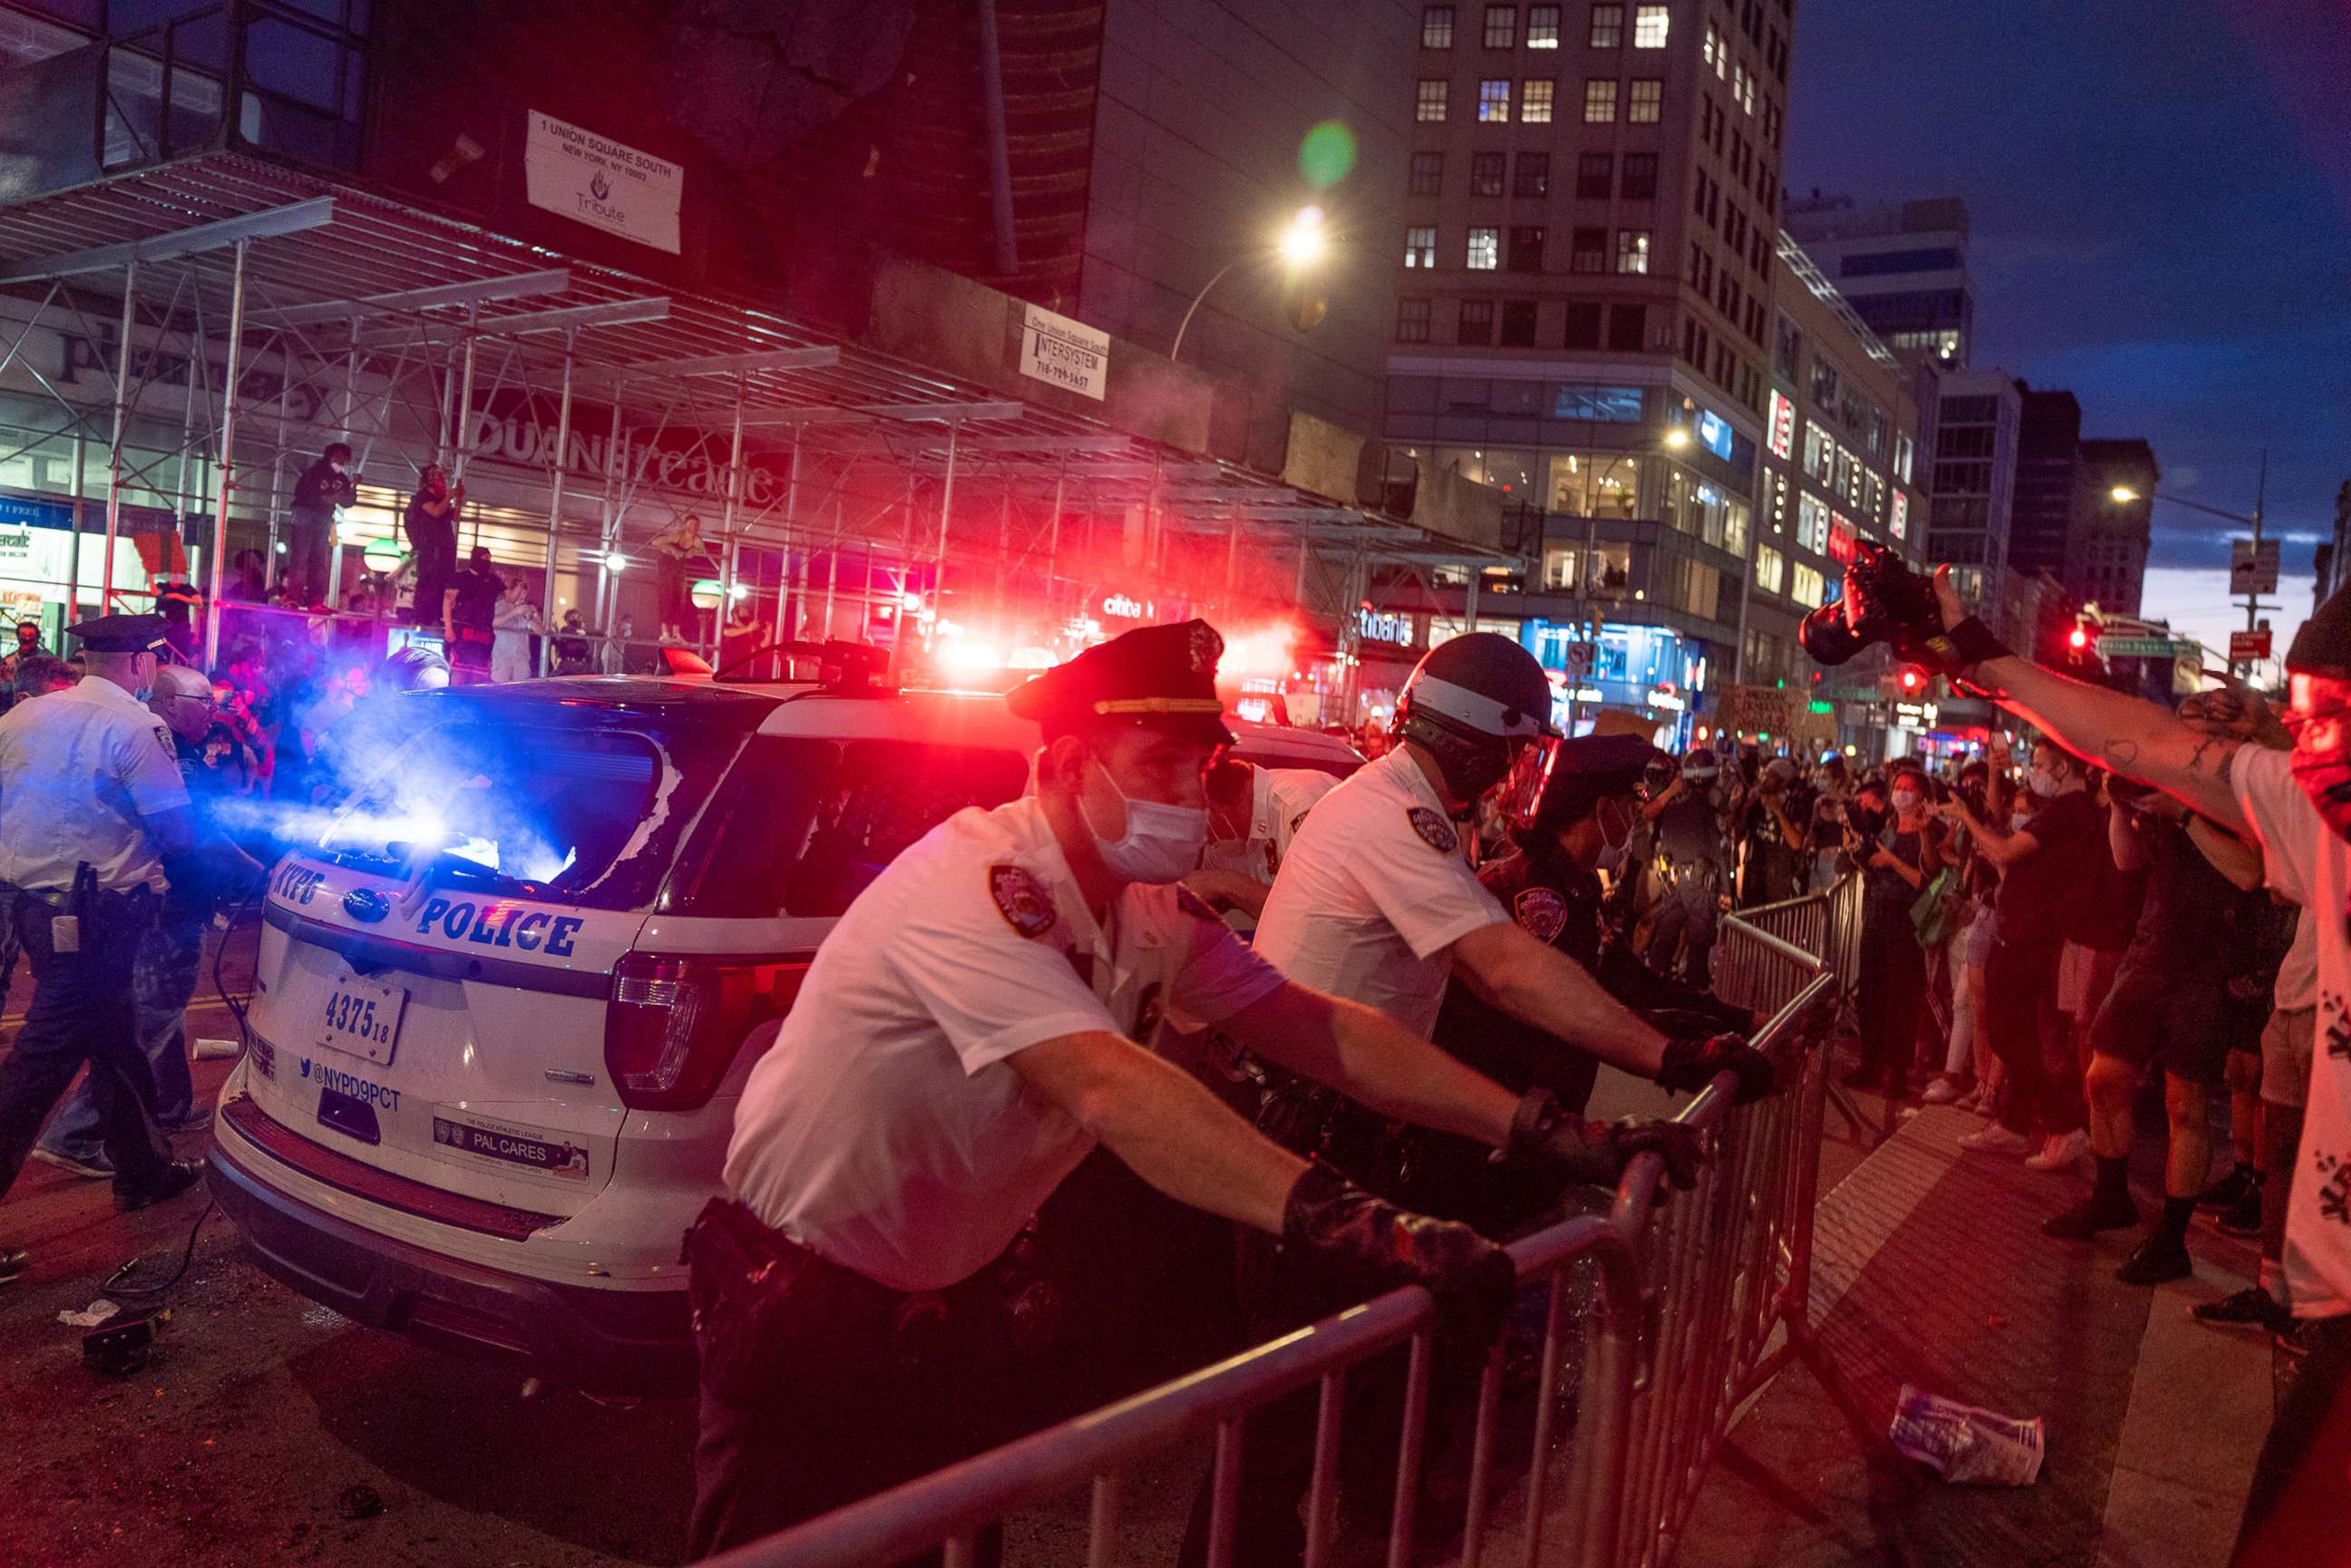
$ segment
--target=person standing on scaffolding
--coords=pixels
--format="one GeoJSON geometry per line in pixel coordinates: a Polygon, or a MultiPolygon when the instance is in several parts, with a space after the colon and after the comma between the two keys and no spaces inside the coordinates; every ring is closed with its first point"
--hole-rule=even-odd
{"type": "Polygon", "coordinates": [[[327,585],[325,580],[339,511],[358,500],[352,451],[346,443],[329,444],[319,459],[308,465],[297,478],[289,512],[285,580],[299,585],[306,594],[324,594],[327,585]]]}
{"type": "Polygon", "coordinates": [[[704,562],[705,549],[699,517],[689,514],[659,531],[647,542],[655,562],[660,642],[686,643],[699,640],[699,618],[691,600],[690,578],[692,570],[704,562]]]}
{"type": "Polygon", "coordinates": [[[444,622],[444,598],[456,574],[456,522],[465,497],[462,482],[451,486],[442,466],[428,464],[420,474],[417,490],[404,511],[402,527],[415,564],[415,584],[412,621],[417,627],[428,630],[444,622]]]}

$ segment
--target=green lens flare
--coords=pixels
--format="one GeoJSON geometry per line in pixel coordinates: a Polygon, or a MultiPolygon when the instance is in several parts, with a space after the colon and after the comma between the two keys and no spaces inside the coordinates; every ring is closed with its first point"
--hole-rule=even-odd
{"type": "Polygon", "coordinates": [[[1313,126],[1302,140],[1298,158],[1302,175],[1311,188],[1326,189],[1338,183],[1351,172],[1357,160],[1357,138],[1344,124],[1335,120],[1325,120],[1313,126]]]}

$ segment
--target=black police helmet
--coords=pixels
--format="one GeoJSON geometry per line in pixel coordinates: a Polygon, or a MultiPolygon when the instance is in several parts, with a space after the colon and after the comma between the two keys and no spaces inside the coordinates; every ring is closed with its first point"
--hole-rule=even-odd
{"type": "Polygon", "coordinates": [[[1552,686],[1548,676],[1533,654],[1514,641],[1494,632],[1472,632],[1450,639],[1429,651],[1413,672],[1398,702],[1398,734],[1431,753],[1453,800],[1473,802],[1502,779],[1517,751],[1529,743],[1559,735],[1551,722],[1552,686]]]}

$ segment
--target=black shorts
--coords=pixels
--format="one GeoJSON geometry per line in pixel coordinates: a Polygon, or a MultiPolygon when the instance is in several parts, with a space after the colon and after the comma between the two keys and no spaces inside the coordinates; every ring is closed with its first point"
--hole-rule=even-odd
{"type": "Polygon", "coordinates": [[[2126,961],[2092,1026],[2092,1051],[2142,1069],[2152,1061],[2167,1073],[2194,1083],[2220,1083],[2232,1039],[2225,988],[2216,984],[2182,984],[2180,977],[2126,961]]]}

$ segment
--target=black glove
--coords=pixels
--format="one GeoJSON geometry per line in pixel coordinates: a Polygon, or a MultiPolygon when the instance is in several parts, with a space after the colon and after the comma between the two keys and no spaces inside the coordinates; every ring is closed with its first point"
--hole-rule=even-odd
{"type": "Polygon", "coordinates": [[[1979,617],[1968,616],[1950,629],[1942,628],[1938,612],[1931,622],[1900,627],[1890,639],[1896,658],[1906,663],[1921,665],[1953,681],[1959,682],[1969,669],[1997,657],[2008,656],[2012,653],[1979,617]]]}
{"type": "Polygon", "coordinates": [[[1439,1331],[1484,1349],[1497,1339],[1512,1303],[1516,1272],[1509,1253],[1465,1225],[1404,1210],[1355,1186],[1318,1158],[1295,1183],[1284,1205],[1283,1244],[1311,1257],[1332,1284],[1364,1299],[1409,1283],[1426,1287],[1437,1301],[1439,1331]]]}
{"type": "Polygon", "coordinates": [[[1673,1186],[1686,1190],[1693,1185],[1704,1158],[1701,1135],[1697,1130],[1671,1121],[1631,1117],[1615,1122],[1591,1122],[1561,1110],[1550,1091],[1539,1089],[1526,1094],[1514,1119],[1509,1153],[1514,1158],[1556,1170],[1584,1185],[1613,1188],[1621,1181],[1625,1168],[1639,1155],[1654,1152],[1662,1155],[1673,1186]]]}
{"type": "Polygon", "coordinates": [[[1771,1092],[1776,1089],[1776,1071],[1770,1059],[1735,1034],[1719,1034],[1706,1039],[1686,1038],[1668,1041],[1655,1082],[1669,1091],[1697,1093],[1709,1085],[1717,1074],[1729,1070],[1737,1078],[1734,1104],[1745,1105],[1771,1092]]]}

